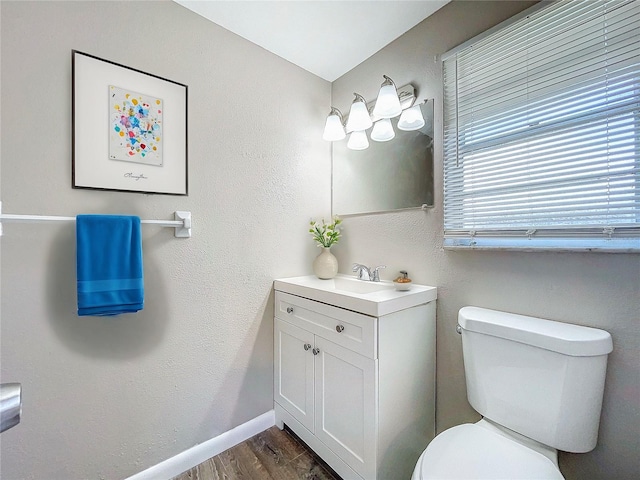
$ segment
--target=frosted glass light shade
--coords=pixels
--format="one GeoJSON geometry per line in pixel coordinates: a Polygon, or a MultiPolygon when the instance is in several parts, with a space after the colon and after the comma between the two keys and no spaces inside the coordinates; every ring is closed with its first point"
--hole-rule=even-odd
{"type": "Polygon", "coordinates": [[[323,136],[323,139],[327,141],[336,141],[344,139],[346,135],[344,127],[342,123],[342,116],[338,110],[332,107],[332,109],[326,120],[323,136]]]}
{"type": "Polygon", "coordinates": [[[379,92],[373,112],[374,116],[384,118],[394,118],[402,112],[397,90],[395,85],[391,79],[385,75],[385,81],[382,85],[379,92]]]}
{"type": "Polygon", "coordinates": [[[425,121],[423,117],[420,105],[415,105],[403,111],[401,116],[398,122],[398,129],[405,131],[410,131],[417,130],[421,128],[425,125],[425,121]]]}
{"type": "Polygon", "coordinates": [[[389,141],[395,137],[395,132],[391,123],[391,120],[387,118],[383,118],[375,123],[373,129],[371,133],[371,139],[375,141],[382,142],[389,141]]]}
{"type": "Polygon", "coordinates": [[[348,131],[362,131],[370,128],[373,124],[366,105],[366,102],[362,96],[356,93],[356,97],[351,106],[349,115],[346,127],[348,131]]]}
{"type": "Polygon", "coordinates": [[[354,150],[363,150],[368,148],[369,144],[366,133],[365,131],[353,131],[350,135],[347,145],[348,148],[354,150]]]}

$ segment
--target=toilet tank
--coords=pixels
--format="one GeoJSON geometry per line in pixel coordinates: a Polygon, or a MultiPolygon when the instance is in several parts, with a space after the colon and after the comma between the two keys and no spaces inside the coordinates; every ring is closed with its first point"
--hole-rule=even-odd
{"type": "Polygon", "coordinates": [[[603,330],[476,307],[464,307],[459,312],[458,320],[462,341],[468,399],[473,408],[486,418],[544,444],[563,451],[582,453],[590,451],[596,446],[605,380],[607,358],[613,347],[610,334],[603,330]]]}

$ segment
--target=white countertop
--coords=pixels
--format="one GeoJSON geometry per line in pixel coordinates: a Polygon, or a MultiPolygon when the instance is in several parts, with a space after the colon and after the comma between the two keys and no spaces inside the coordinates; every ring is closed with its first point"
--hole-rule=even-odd
{"type": "Polygon", "coordinates": [[[436,300],[437,296],[437,287],[413,284],[409,291],[397,291],[393,282],[384,281],[376,282],[358,280],[355,276],[339,275],[333,279],[323,280],[313,275],[288,278],[276,279],[274,283],[275,290],[284,292],[376,317],[382,316],[436,300]]]}

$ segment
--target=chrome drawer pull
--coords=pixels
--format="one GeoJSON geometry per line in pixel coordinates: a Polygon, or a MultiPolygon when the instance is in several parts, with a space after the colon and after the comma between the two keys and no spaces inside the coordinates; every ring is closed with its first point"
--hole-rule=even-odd
{"type": "Polygon", "coordinates": [[[308,344],[304,344],[304,347],[305,351],[308,351],[312,346],[313,345],[306,343],[308,344]]]}
{"type": "Polygon", "coordinates": [[[335,328],[338,333],[340,333],[344,331],[344,326],[342,325],[337,325],[335,328]]]}
{"type": "Polygon", "coordinates": [[[312,352],[314,355],[318,355],[320,351],[318,348],[314,348],[312,351],[312,352]]]}
{"type": "Polygon", "coordinates": [[[293,313],[294,310],[293,307],[287,307],[286,311],[290,314],[293,313]]]}

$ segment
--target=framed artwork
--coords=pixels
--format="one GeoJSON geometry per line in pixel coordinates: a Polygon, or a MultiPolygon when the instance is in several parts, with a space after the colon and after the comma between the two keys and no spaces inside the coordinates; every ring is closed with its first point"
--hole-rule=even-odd
{"type": "Polygon", "coordinates": [[[179,83],[74,50],[72,54],[72,188],[82,188],[158,194],[188,195],[187,128],[187,86],[179,83]]]}

